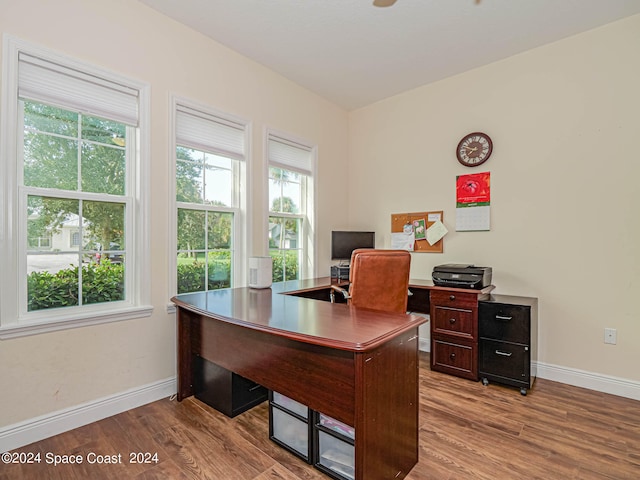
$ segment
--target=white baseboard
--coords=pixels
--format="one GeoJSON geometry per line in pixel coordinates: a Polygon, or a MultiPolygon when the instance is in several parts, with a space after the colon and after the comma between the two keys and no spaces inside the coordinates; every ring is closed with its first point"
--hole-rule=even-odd
{"type": "Polygon", "coordinates": [[[126,411],[174,395],[177,389],[176,376],[139,387],[107,397],[24,421],[19,423],[0,428],[0,453],[10,451],[50,437],[126,411]]]}
{"type": "Polygon", "coordinates": [[[538,362],[536,365],[538,377],[563,383],[636,400],[640,400],[640,382],[617,377],[609,376],[576,369],[538,362]]]}
{"type": "MultiPolygon", "coordinates": [[[[536,368],[538,377],[567,384],[636,400],[640,400],[640,382],[617,377],[609,376],[576,369],[538,362],[531,365],[534,372],[536,368]]],[[[419,343],[419,351],[430,352],[430,342],[428,338],[421,337],[419,343]]]]}

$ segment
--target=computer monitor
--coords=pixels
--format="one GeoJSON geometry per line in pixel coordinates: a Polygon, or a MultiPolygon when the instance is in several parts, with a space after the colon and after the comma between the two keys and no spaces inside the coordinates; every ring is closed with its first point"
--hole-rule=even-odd
{"type": "Polygon", "coordinates": [[[357,231],[332,231],[331,244],[331,260],[350,260],[353,250],[360,248],[375,248],[375,232],[357,231]]]}

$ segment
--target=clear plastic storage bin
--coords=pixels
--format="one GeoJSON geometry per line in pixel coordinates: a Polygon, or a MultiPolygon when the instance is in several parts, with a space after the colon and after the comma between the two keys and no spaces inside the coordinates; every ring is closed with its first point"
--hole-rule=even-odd
{"type": "Polygon", "coordinates": [[[355,439],[355,429],[326,415],[320,413],[318,417],[318,423],[325,428],[334,431],[343,435],[351,439],[355,439]]]}
{"type": "Polygon", "coordinates": [[[323,467],[337,474],[339,478],[343,478],[351,480],[355,479],[355,449],[353,445],[323,431],[318,431],[318,457],[316,467],[323,467]]]}
{"type": "Polygon", "coordinates": [[[273,391],[272,394],[272,403],[280,406],[294,413],[303,417],[307,418],[308,414],[308,407],[288,397],[277,392],[273,391]]]}
{"type": "Polygon", "coordinates": [[[309,428],[308,424],[300,420],[296,417],[285,412],[277,408],[273,408],[272,415],[272,437],[280,442],[284,446],[294,450],[307,459],[309,455],[309,428]]]}

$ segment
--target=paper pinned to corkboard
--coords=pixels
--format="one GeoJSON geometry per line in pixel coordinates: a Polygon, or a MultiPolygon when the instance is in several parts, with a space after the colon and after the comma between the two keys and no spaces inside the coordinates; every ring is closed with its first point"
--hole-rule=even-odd
{"type": "Polygon", "coordinates": [[[407,232],[410,226],[414,233],[415,239],[413,252],[436,253],[443,253],[443,237],[446,232],[446,227],[444,233],[440,229],[438,233],[443,235],[432,245],[428,240],[433,232],[429,233],[429,228],[438,222],[443,222],[443,211],[427,211],[423,212],[403,213],[391,214],[391,233],[398,233],[407,232]]]}

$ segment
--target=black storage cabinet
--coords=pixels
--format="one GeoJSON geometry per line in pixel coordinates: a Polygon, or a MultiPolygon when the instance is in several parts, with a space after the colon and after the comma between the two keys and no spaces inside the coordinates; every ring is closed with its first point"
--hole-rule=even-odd
{"type": "Polygon", "coordinates": [[[268,392],[266,388],[254,382],[228,370],[199,356],[193,356],[195,397],[215,409],[229,417],[233,417],[267,400],[268,392]]]}
{"type": "Polygon", "coordinates": [[[485,386],[491,381],[503,384],[518,387],[522,395],[526,395],[528,389],[532,387],[536,374],[535,365],[537,361],[537,298],[504,295],[491,295],[488,299],[479,301],[478,310],[479,353],[478,364],[479,376],[485,386]]]}

